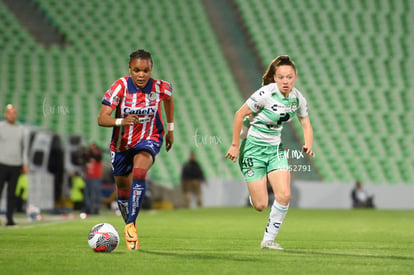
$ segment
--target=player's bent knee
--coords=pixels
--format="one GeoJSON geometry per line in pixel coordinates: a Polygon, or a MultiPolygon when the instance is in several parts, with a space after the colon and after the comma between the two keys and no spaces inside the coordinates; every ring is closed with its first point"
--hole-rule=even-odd
{"type": "Polygon", "coordinates": [[[268,205],[268,203],[264,201],[263,202],[259,202],[253,203],[254,208],[258,211],[260,212],[266,209],[268,205]]]}
{"type": "Polygon", "coordinates": [[[275,198],[277,202],[283,205],[287,205],[289,202],[291,198],[291,195],[290,191],[285,191],[287,192],[277,192],[279,193],[275,194],[275,198]]]}
{"type": "Polygon", "coordinates": [[[144,179],[146,178],[147,170],[142,168],[133,168],[132,173],[132,178],[135,179],[144,179]]]}
{"type": "Polygon", "coordinates": [[[267,208],[267,206],[261,205],[257,206],[255,206],[255,209],[260,212],[261,212],[267,208]]]}
{"type": "Polygon", "coordinates": [[[115,181],[117,188],[124,189],[129,189],[131,184],[127,176],[115,176],[115,181]]]}
{"type": "Polygon", "coordinates": [[[284,205],[288,205],[290,200],[290,198],[286,198],[286,197],[284,198],[279,198],[281,199],[276,198],[276,200],[279,204],[284,205]]]}

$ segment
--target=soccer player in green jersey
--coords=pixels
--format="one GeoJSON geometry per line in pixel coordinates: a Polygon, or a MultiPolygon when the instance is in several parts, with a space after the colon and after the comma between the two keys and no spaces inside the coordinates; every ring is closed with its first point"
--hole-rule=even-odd
{"type": "Polygon", "coordinates": [[[301,147],[305,153],[313,157],[316,156],[312,150],[313,130],[308,116],[307,103],[304,97],[294,86],[297,77],[296,66],[289,56],[280,56],[273,60],[263,77],[263,86],[248,99],[235,114],[232,143],[225,157],[236,163],[238,156],[241,170],[246,180],[252,204],[256,210],[261,211],[267,208],[268,203],[267,180],[271,186],[275,195],[275,199],[271,208],[268,221],[261,244],[261,248],[282,250],[283,249],[275,240],[288,210],[291,195],[290,186],[290,172],[288,162],[281,141],[281,132],[284,124],[291,120],[296,114],[303,128],[305,144],[301,147]],[[243,121],[247,116],[253,117],[248,130],[246,139],[240,144],[240,134],[244,123],[245,127],[247,120],[243,121]]]}

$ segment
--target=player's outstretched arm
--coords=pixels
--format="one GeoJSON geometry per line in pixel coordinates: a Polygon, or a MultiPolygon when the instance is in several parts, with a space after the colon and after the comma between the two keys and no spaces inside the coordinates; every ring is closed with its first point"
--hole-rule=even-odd
{"type": "Polygon", "coordinates": [[[310,121],[309,117],[305,117],[303,118],[299,118],[300,123],[301,123],[304,135],[305,145],[302,146],[302,150],[307,154],[313,157],[315,157],[315,153],[312,151],[313,135],[313,130],[310,121]]]}
{"type": "Polygon", "coordinates": [[[167,129],[168,131],[166,135],[166,151],[168,152],[171,148],[174,141],[173,130],[174,132],[174,102],[173,97],[169,97],[169,98],[164,100],[164,107],[166,115],[167,121],[167,129]]]}
{"type": "Polygon", "coordinates": [[[240,135],[243,123],[243,118],[253,113],[252,112],[251,109],[245,104],[243,104],[241,108],[236,112],[234,120],[233,130],[233,134],[232,143],[228,151],[225,156],[225,158],[229,158],[230,159],[234,162],[236,162],[239,152],[240,135]]]}

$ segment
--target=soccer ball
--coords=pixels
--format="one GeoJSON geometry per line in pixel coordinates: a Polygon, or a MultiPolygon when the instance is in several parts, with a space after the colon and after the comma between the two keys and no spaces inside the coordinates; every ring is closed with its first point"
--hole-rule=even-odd
{"type": "Polygon", "coordinates": [[[96,252],[111,252],[116,249],[119,243],[120,238],[118,233],[114,226],[108,223],[100,223],[94,226],[93,226],[88,235],[88,243],[91,248],[96,252]]]}

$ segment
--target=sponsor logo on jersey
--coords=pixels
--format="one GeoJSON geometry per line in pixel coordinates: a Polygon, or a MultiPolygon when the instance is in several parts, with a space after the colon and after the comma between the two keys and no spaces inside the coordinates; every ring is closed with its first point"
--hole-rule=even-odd
{"type": "Polygon", "coordinates": [[[113,100],[113,104],[116,105],[118,105],[120,101],[120,97],[118,96],[114,96],[113,100]]]}
{"type": "Polygon", "coordinates": [[[288,112],[292,110],[292,107],[291,106],[287,106],[282,104],[278,104],[276,103],[274,104],[269,108],[273,111],[279,113],[284,113],[288,112]]]}
{"type": "Polygon", "coordinates": [[[156,112],[157,111],[156,108],[152,107],[140,108],[134,108],[126,107],[123,109],[123,113],[126,115],[130,114],[145,115],[154,115],[156,112]]]}
{"type": "Polygon", "coordinates": [[[138,123],[146,123],[151,121],[151,118],[147,116],[143,117],[139,117],[138,123]]]}

